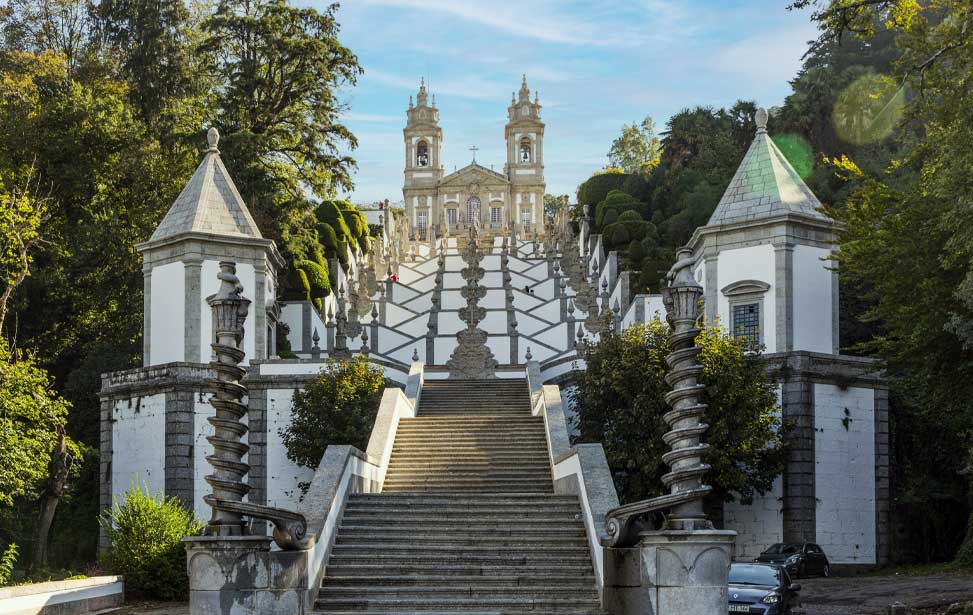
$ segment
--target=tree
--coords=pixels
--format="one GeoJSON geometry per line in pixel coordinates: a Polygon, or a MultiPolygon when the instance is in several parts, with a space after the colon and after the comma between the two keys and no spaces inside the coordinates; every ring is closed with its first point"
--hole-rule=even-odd
{"type": "MultiPolygon", "coordinates": [[[[355,84],[362,71],[354,54],[337,39],[336,3],[321,11],[290,6],[283,0],[221,0],[202,25],[207,37],[199,49],[216,57],[216,70],[222,82],[216,93],[218,116],[215,123],[222,134],[220,146],[229,169],[265,235],[280,240],[287,226],[305,220],[295,213],[314,208],[307,198],[308,191],[319,199],[332,199],[338,188],[349,189],[352,185],[350,171],[356,162],[346,152],[358,146],[355,137],[339,120],[343,107],[338,98],[339,88],[355,84]]],[[[284,244],[284,251],[292,255],[302,248],[284,244]]]]}
{"type": "Polygon", "coordinates": [[[2,335],[8,305],[15,290],[22,284],[29,274],[30,266],[33,260],[32,249],[42,241],[40,226],[49,216],[46,199],[37,194],[36,175],[32,166],[28,171],[24,180],[25,186],[8,193],[5,189],[2,175],[0,175],[0,299],[0,335],[2,335]]]}
{"type": "Polygon", "coordinates": [[[544,214],[547,220],[553,220],[559,211],[566,210],[569,206],[569,196],[565,194],[557,196],[549,194],[544,194],[544,214]]]}
{"type": "Polygon", "coordinates": [[[294,393],[291,423],[280,434],[290,460],[305,467],[316,468],[328,446],[332,444],[349,444],[365,450],[374,423],[385,382],[383,371],[359,356],[350,361],[330,360],[317,377],[306,385],[305,389],[294,393]]]}
{"type": "MultiPolygon", "coordinates": [[[[670,351],[668,326],[656,321],[645,325],[635,325],[618,334],[608,333],[595,345],[584,351],[587,369],[576,374],[577,386],[570,396],[580,442],[599,442],[603,444],[621,500],[630,502],[662,494],[661,476],[668,471],[660,456],[669,450],[661,437],[669,430],[662,418],[669,409],[663,398],[669,388],[664,379],[669,369],[664,358],[670,351]]],[[[707,405],[706,421],[710,426],[704,440],[712,446],[712,454],[706,459],[713,467],[706,481],[714,486],[716,499],[749,502],[756,493],[767,493],[784,468],[785,460],[774,384],[767,379],[759,354],[749,353],[741,341],[729,338],[719,329],[707,329],[697,338],[701,347],[700,361],[704,368],[702,382],[708,386],[704,400],[707,405]]]]}
{"type": "MultiPolygon", "coordinates": [[[[35,498],[47,475],[53,452],[58,442],[59,432],[65,426],[70,405],[52,389],[52,378],[39,367],[33,357],[21,351],[11,350],[5,340],[0,337],[0,505],[12,506],[16,497],[35,498]]],[[[73,443],[68,442],[76,458],[80,457],[80,451],[73,443]]]]}
{"type": "MultiPolygon", "coordinates": [[[[894,161],[878,171],[868,149],[855,154],[869,166],[850,157],[837,157],[832,163],[847,182],[847,198],[828,210],[842,225],[837,263],[840,275],[863,291],[868,302],[862,317],[874,328],[874,337],[861,345],[861,350],[887,362],[893,399],[892,411],[895,499],[908,503],[899,512],[914,530],[924,558],[952,557],[973,566],[973,470],[973,411],[966,401],[973,392],[973,231],[969,171],[973,162],[973,91],[960,85],[973,79],[973,47],[969,43],[973,19],[973,6],[963,0],[882,0],[814,2],[808,0],[794,3],[794,7],[815,6],[814,16],[822,25],[822,41],[831,44],[850,39],[864,46],[891,34],[900,52],[894,68],[898,83],[909,91],[904,103],[904,120],[894,133],[901,148],[894,161]]],[[[889,87],[871,92],[878,97],[889,87]]]]}
{"type": "Polygon", "coordinates": [[[611,166],[619,167],[627,173],[637,173],[650,171],[659,161],[660,151],[660,142],[654,131],[654,123],[650,116],[646,116],[640,124],[634,122],[630,125],[623,125],[620,136],[614,140],[608,153],[609,162],[611,166]]]}

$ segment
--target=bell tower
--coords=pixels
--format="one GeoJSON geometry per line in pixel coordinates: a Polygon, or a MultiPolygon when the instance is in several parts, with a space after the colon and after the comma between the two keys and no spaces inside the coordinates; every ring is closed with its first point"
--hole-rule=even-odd
{"type": "Polygon", "coordinates": [[[507,148],[506,174],[511,183],[512,197],[511,219],[526,231],[538,230],[543,223],[543,199],[545,188],[543,157],[543,148],[544,124],[540,118],[541,106],[538,101],[538,95],[536,91],[532,102],[525,74],[519,91],[513,94],[508,109],[508,121],[505,127],[505,137],[507,148]]]}
{"type": "Polygon", "coordinates": [[[435,198],[437,185],[443,176],[443,168],[441,159],[442,139],[442,130],[439,124],[439,111],[436,106],[434,94],[430,105],[427,89],[423,78],[414,104],[411,95],[407,112],[407,124],[403,131],[405,148],[404,184],[403,191],[406,213],[413,227],[421,231],[425,226],[434,224],[439,218],[438,205],[435,198]]]}

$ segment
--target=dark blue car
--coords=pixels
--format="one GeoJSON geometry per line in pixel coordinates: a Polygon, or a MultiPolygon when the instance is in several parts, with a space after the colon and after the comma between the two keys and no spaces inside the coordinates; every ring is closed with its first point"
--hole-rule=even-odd
{"type": "Polygon", "coordinates": [[[775,565],[756,563],[733,563],[730,568],[728,587],[729,613],[744,613],[764,615],[789,615],[800,605],[799,598],[800,585],[793,583],[786,570],[775,565]]]}

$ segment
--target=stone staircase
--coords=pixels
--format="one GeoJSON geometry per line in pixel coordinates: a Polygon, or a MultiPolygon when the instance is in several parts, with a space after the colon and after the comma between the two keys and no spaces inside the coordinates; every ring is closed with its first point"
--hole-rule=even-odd
{"type": "Polygon", "coordinates": [[[417,416],[399,422],[383,494],[352,494],[346,506],[316,605],[317,613],[442,613],[483,614],[512,613],[584,615],[600,611],[588,544],[577,497],[554,495],[542,418],[530,415],[530,396],[525,380],[427,380],[422,388],[417,416]]]}

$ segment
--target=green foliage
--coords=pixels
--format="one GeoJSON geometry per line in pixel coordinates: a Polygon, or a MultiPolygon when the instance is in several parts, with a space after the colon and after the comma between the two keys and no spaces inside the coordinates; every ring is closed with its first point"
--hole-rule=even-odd
{"type": "MultiPolygon", "coordinates": [[[[570,397],[581,442],[596,441],[604,445],[615,482],[623,501],[630,502],[664,493],[661,477],[667,470],[660,457],[668,449],[661,437],[669,429],[661,418],[669,409],[663,398],[669,388],[663,379],[669,370],[664,358],[670,351],[667,326],[656,322],[628,327],[620,335],[609,334],[585,353],[587,371],[576,374],[578,384],[570,397]]],[[[765,375],[763,360],[759,355],[747,352],[740,342],[729,338],[718,329],[708,329],[697,339],[703,349],[699,359],[705,370],[701,380],[708,387],[705,397],[707,408],[706,421],[710,427],[704,439],[714,448],[707,460],[713,467],[706,480],[715,487],[716,497],[725,501],[740,500],[748,503],[755,493],[767,493],[783,469],[786,459],[781,437],[775,388],[765,375]]]]}
{"type": "Polygon", "coordinates": [[[569,196],[565,194],[557,196],[549,194],[544,194],[544,214],[546,219],[553,220],[556,214],[562,209],[566,210],[569,206],[569,196]]]}
{"type": "Polygon", "coordinates": [[[324,298],[330,294],[331,290],[327,268],[325,264],[306,260],[302,260],[294,263],[294,267],[303,277],[308,299],[324,298]]]}
{"type": "Polygon", "coordinates": [[[125,575],[126,592],[139,597],[167,600],[184,599],[188,596],[188,580],[185,549],[181,541],[184,537],[198,535],[203,526],[183,505],[177,498],[155,498],[140,484],[125,492],[121,501],[117,501],[110,511],[103,514],[99,521],[112,546],[103,555],[102,560],[105,566],[115,574],[125,575]]]}
{"type": "Polygon", "coordinates": [[[0,553],[0,588],[10,582],[19,553],[18,545],[15,543],[10,543],[0,553]]]}
{"type": "Polygon", "coordinates": [[[296,391],[293,400],[292,422],[280,433],[289,460],[305,467],[316,468],[327,446],[334,444],[349,444],[365,450],[374,423],[385,382],[382,370],[358,356],[352,361],[329,360],[325,368],[301,391],[296,391]]]}
{"type": "Polygon", "coordinates": [[[654,121],[647,115],[640,124],[634,122],[630,125],[623,125],[620,136],[614,140],[608,153],[609,163],[614,167],[619,167],[627,174],[636,174],[648,172],[658,164],[660,156],[660,142],[654,131],[654,121]]]}
{"type": "Polygon", "coordinates": [[[610,191],[620,189],[628,177],[621,172],[603,173],[597,173],[584,182],[578,187],[577,196],[577,201],[579,205],[588,205],[595,206],[606,198],[610,191]]]}
{"type": "MultiPolygon", "coordinates": [[[[57,441],[59,429],[65,425],[70,405],[52,387],[52,377],[38,366],[34,358],[20,351],[11,351],[0,337],[0,504],[10,506],[16,497],[36,494],[38,488],[47,476],[52,451],[57,441]]],[[[72,443],[73,452],[80,457],[80,450],[72,443]]]]}
{"type": "Polygon", "coordinates": [[[900,542],[913,550],[905,555],[924,560],[956,557],[968,562],[973,552],[973,513],[970,496],[973,491],[973,411],[967,401],[973,393],[973,239],[969,173],[973,160],[973,91],[964,85],[973,77],[973,48],[968,44],[973,5],[962,0],[894,0],[814,2],[797,1],[796,6],[813,5],[823,32],[789,103],[789,122],[810,110],[824,109],[806,121],[818,122],[830,112],[832,140],[824,139],[823,148],[831,163],[816,170],[816,175],[834,177],[837,184],[821,181],[834,197],[830,212],[842,225],[837,263],[843,285],[858,291],[857,317],[864,321],[857,350],[884,359],[890,377],[894,500],[900,504],[896,513],[906,533],[900,542]],[[901,113],[905,121],[896,124],[894,116],[901,113]]]}
{"type": "Polygon", "coordinates": [[[610,224],[617,220],[617,216],[626,211],[637,211],[644,206],[637,201],[630,195],[625,193],[620,190],[611,190],[602,201],[597,204],[595,211],[595,228],[600,229],[605,225],[610,224]],[[610,212],[614,212],[614,216],[609,217],[610,212]]]}

